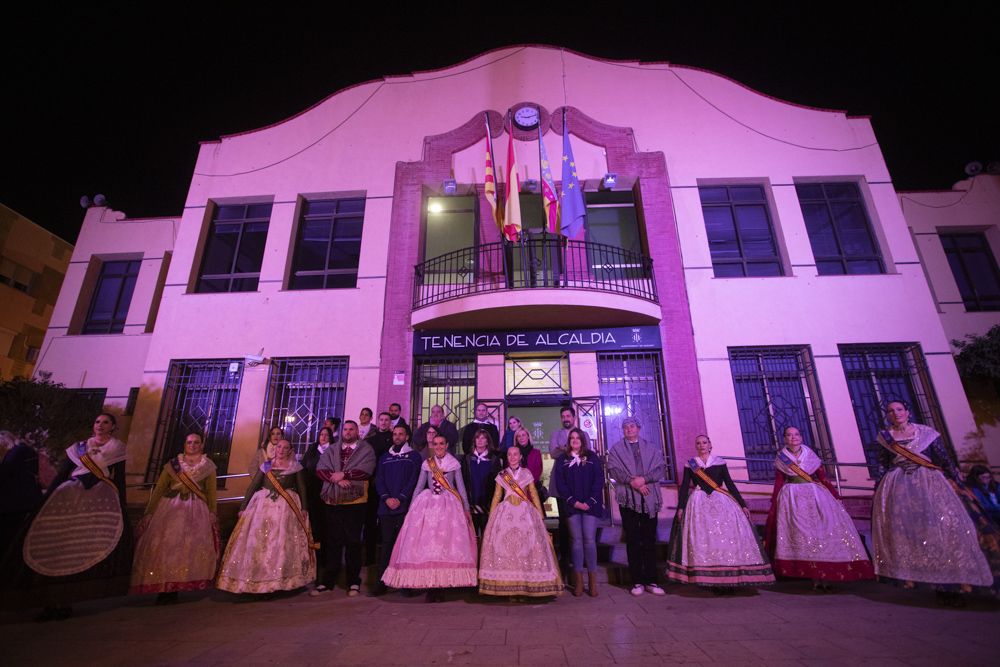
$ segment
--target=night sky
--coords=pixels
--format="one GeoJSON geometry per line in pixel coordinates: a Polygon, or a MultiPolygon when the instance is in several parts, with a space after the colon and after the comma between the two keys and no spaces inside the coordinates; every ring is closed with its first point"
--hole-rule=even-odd
{"type": "Polygon", "coordinates": [[[772,3],[696,3],[702,10],[670,2],[657,14],[639,15],[635,3],[436,3],[423,10],[416,4],[338,3],[341,13],[246,8],[244,3],[228,2],[188,9],[183,3],[156,3],[171,10],[160,15],[136,8],[77,8],[3,17],[5,35],[0,46],[4,116],[0,201],[73,243],[82,221],[81,195],[106,194],[109,204],[133,217],[180,214],[199,142],[281,121],[344,87],[381,76],[449,66],[493,48],[525,43],[552,44],[598,57],[672,62],[716,71],[759,91],[793,102],[870,116],[897,189],[946,189],[962,177],[965,163],[1000,161],[997,97],[1000,3],[946,3],[932,13],[901,2],[896,10],[844,3],[801,3],[795,10],[772,3]],[[537,10],[542,6],[572,8],[570,18],[537,10]],[[375,10],[370,17],[353,19],[349,11],[375,10]],[[494,19],[479,18],[487,6],[494,19]]]}

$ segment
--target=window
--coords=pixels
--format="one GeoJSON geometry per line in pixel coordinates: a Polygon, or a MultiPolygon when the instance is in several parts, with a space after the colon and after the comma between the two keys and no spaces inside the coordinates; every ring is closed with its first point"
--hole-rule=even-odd
{"type": "Polygon", "coordinates": [[[983,311],[1000,310],[1000,276],[996,261],[984,235],[980,233],[949,233],[940,235],[941,241],[967,311],[983,311]]]}
{"type": "Polygon", "coordinates": [[[26,267],[5,257],[0,259],[0,284],[4,284],[24,293],[29,293],[35,278],[36,274],[26,267]]]}
{"type": "Polygon", "coordinates": [[[606,432],[605,441],[609,444],[617,441],[621,422],[625,417],[637,417],[642,425],[642,437],[662,448],[666,463],[664,480],[675,481],[672,451],[667,443],[666,412],[664,408],[661,358],[658,352],[643,353],[597,353],[597,360],[601,402],[606,432]]]}
{"type": "Polygon", "coordinates": [[[81,334],[105,334],[122,333],[124,327],[136,282],[141,264],[140,260],[110,261],[103,262],[85,322],[81,334]]]}
{"type": "Polygon", "coordinates": [[[218,205],[215,210],[205,247],[200,276],[195,291],[202,293],[256,291],[258,284],[272,205],[262,204],[218,205]]]}
{"type": "Polygon", "coordinates": [[[585,192],[586,202],[586,220],[587,240],[593,243],[598,243],[642,254],[642,241],[634,201],[634,196],[632,190],[618,191],[585,192]]]}
{"type": "Polygon", "coordinates": [[[427,202],[427,214],[425,231],[424,254],[425,261],[453,252],[471,248],[476,245],[477,211],[477,198],[470,196],[453,196],[451,197],[428,197],[427,202]]]}
{"type": "Polygon", "coordinates": [[[443,358],[417,357],[415,361],[416,365],[415,378],[416,420],[410,424],[414,429],[421,423],[429,419],[431,406],[440,404],[444,409],[446,418],[458,426],[466,424],[473,419],[477,373],[476,358],[454,357],[443,358]]]}
{"type": "Polygon", "coordinates": [[[857,184],[850,182],[834,183],[800,183],[795,186],[816,262],[819,275],[871,274],[884,273],[885,269],[857,184]]]}
{"type": "Polygon", "coordinates": [[[795,426],[800,430],[805,444],[815,449],[822,460],[833,461],[833,455],[811,354],[809,347],[769,347],[729,348],[729,354],[738,408],[738,413],[746,457],[749,480],[766,482],[774,480],[773,459],[775,453],[783,444],[784,427],[795,426]]]}
{"type": "Polygon", "coordinates": [[[507,396],[528,395],[556,395],[565,396],[569,395],[569,365],[567,355],[556,357],[508,357],[505,361],[505,381],[507,396]]]}
{"type": "Polygon", "coordinates": [[[170,361],[152,453],[146,473],[146,482],[155,482],[165,462],[182,451],[183,443],[187,435],[193,431],[203,434],[205,445],[204,451],[216,464],[219,476],[227,474],[229,458],[243,369],[243,359],[212,359],[202,360],[170,361]]]}
{"type": "Polygon", "coordinates": [[[129,392],[125,409],[123,414],[126,416],[133,416],[135,412],[140,391],[140,387],[131,387],[129,392]]]}
{"type": "Polygon", "coordinates": [[[276,426],[281,427],[298,455],[303,455],[308,445],[317,440],[319,431],[327,417],[344,417],[344,409],[349,357],[319,357],[315,358],[278,358],[271,361],[267,395],[261,428],[260,441],[264,442],[271,427],[276,426]]]}
{"type": "Polygon", "coordinates": [[[776,276],[784,275],[782,266],[774,236],[768,205],[763,187],[759,185],[699,186],[700,195],[715,277],[776,276]]]}
{"type": "Polygon", "coordinates": [[[839,349],[853,407],[870,473],[874,479],[881,474],[879,459],[881,447],[876,440],[880,429],[885,428],[885,408],[890,401],[901,400],[909,406],[911,421],[926,424],[945,434],[939,407],[931,389],[930,380],[925,360],[919,346],[914,344],[874,344],[870,345],[840,345],[839,349]]]}
{"type": "Polygon", "coordinates": [[[356,286],[359,263],[365,202],[364,198],[311,201],[304,202],[293,263],[293,269],[289,289],[312,289],[351,288],[356,286]]]}

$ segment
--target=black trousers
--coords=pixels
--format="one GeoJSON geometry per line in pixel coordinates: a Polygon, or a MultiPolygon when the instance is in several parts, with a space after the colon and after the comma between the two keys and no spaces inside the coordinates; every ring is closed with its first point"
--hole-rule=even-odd
{"type": "Polygon", "coordinates": [[[475,533],[481,545],[484,532],[489,518],[489,514],[484,512],[485,513],[475,513],[471,514],[472,521],[475,533]]]}
{"type": "Polygon", "coordinates": [[[630,575],[633,585],[638,584],[645,585],[657,583],[656,564],[656,537],[657,517],[651,517],[644,513],[636,512],[624,507],[620,507],[622,523],[625,534],[630,575]]]}
{"type": "Polygon", "coordinates": [[[405,519],[406,514],[399,514],[395,515],[385,515],[379,518],[379,523],[382,541],[382,549],[381,556],[379,560],[379,581],[389,565],[392,552],[396,541],[405,519]]]}
{"type": "Polygon", "coordinates": [[[373,493],[374,489],[374,484],[369,484],[369,498],[366,504],[366,511],[364,527],[364,536],[365,552],[364,559],[365,565],[373,565],[376,561],[376,556],[377,546],[379,539],[379,531],[378,526],[379,518],[377,513],[380,501],[377,495],[373,493]]]}
{"type": "Polygon", "coordinates": [[[346,586],[361,585],[360,573],[361,567],[362,535],[366,514],[366,504],[356,505],[326,506],[326,534],[328,551],[325,557],[326,565],[322,583],[328,587],[333,587],[339,575],[342,563],[346,564],[346,586]]]}

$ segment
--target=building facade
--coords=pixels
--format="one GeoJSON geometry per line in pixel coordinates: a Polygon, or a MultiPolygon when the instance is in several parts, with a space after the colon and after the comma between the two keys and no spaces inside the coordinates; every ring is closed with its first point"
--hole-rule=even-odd
{"type": "Polygon", "coordinates": [[[794,424],[827,460],[848,464],[835,469],[846,489],[870,490],[883,402],[899,398],[911,404],[915,419],[938,427],[963,461],[986,457],[921,260],[868,119],[776,100],[714,73],[664,64],[604,61],[554,47],[503,48],[439,71],[379,79],[343,90],[282,123],[202,144],[182,214],[173,219],[133,220],[108,209],[90,209],[54,316],[42,369],[73,388],[107,388],[107,401],[134,415],[127,427],[131,481],[149,481],[191,427],[206,432],[210,452],[226,473],[243,473],[269,425],[282,425],[299,448],[314,438],[324,417],[400,403],[413,424],[427,418],[431,405],[442,404],[459,427],[470,420],[475,402],[486,402],[498,423],[517,415],[542,446],[557,426],[560,406],[573,405],[602,450],[621,437],[621,419],[639,415],[643,435],[663,446],[672,482],[700,433],[708,433],[751,493],[769,490],[770,460],[785,426],[794,424]],[[543,230],[539,136],[559,178],[566,132],[587,206],[586,226],[569,240],[543,230]],[[512,132],[525,228],[519,244],[504,244],[484,192],[487,133],[493,141],[498,173],[512,132]],[[113,317],[93,322],[91,305],[116,293],[113,317]]]}
{"type": "Polygon", "coordinates": [[[0,380],[9,380],[16,377],[30,378],[38,361],[47,329],[73,250],[73,246],[0,203],[0,380]]]}
{"type": "MultiPolygon", "coordinates": [[[[902,209],[913,234],[947,338],[951,341],[962,341],[971,336],[981,336],[1000,323],[1000,273],[996,259],[1000,250],[1000,176],[993,173],[974,176],[958,183],[951,190],[899,192],[902,209]]],[[[976,431],[969,436],[973,443],[978,439],[993,465],[997,465],[1000,452],[1000,396],[996,384],[985,379],[963,378],[963,384],[975,417],[976,431]]]]}

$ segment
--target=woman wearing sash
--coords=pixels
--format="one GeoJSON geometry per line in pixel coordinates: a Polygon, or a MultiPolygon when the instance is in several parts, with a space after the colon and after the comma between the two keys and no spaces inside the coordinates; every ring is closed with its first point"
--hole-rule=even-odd
{"type": "Polygon", "coordinates": [[[776,475],[765,532],[765,544],[776,574],[783,577],[812,579],[815,591],[833,590],[826,582],[843,582],[874,579],[874,572],[854,523],[840,502],[836,491],[827,479],[820,460],[813,450],[803,444],[800,430],[790,425],[784,429],[784,448],[779,451],[775,460],[776,475]]]}
{"type": "Polygon", "coordinates": [[[113,436],[117,422],[113,415],[101,412],[93,423],[93,437],[70,446],[40,509],[33,519],[21,545],[16,544],[9,554],[12,559],[16,552],[23,557],[23,564],[11,564],[12,584],[18,594],[2,596],[21,607],[45,606],[39,621],[68,618],[72,612],[71,604],[86,600],[127,594],[132,560],[132,539],[125,513],[125,443],[113,436]]]}
{"type": "Polygon", "coordinates": [[[302,465],[296,461],[289,440],[282,439],[277,443],[273,460],[262,463],[247,491],[240,510],[240,517],[227,545],[216,587],[234,593],[270,593],[283,590],[295,590],[315,580],[316,566],[314,550],[318,546],[313,543],[308,517],[301,500],[306,488],[302,465]]]}
{"type": "Polygon", "coordinates": [[[887,406],[888,429],[879,432],[878,443],[891,459],[890,468],[879,481],[873,500],[872,527],[875,571],[880,579],[912,588],[919,583],[932,585],[939,590],[939,602],[960,607],[965,600],[958,594],[971,592],[974,587],[993,587],[995,579],[980,540],[992,558],[996,559],[996,528],[990,530],[988,518],[977,533],[977,521],[986,518],[975,504],[963,505],[964,496],[972,496],[957,480],[956,467],[940,441],[940,434],[930,427],[909,422],[909,411],[901,401],[892,401],[887,406]]]}
{"type": "Polygon", "coordinates": [[[156,604],[169,604],[175,602],[179,592],[210,589],[214,579],[219,555],[219,532],[216,514],[216,466],[204,453],[204,441],[199,433],[191,433],[186,436],[182,453],[172,459],[165,465],[153,490],[139,529],[130,592],[134,594],[157,593],[156,604]]]}
{"type": "Polygon", "coordinates": [[[255,452],[254,456],[251,460],[250,466],[248,470],[251,480],[264,462],[272,460],[275,455],[275,450],[278,442],[285,437],[283,431],[280,427],[277,426],[270,428],[267,440],[261,443],[255,452]]]}
{"type": "Polygon", "coordinates": [[[389,587],[405,589],[428,589],[427,602],[442,601],[437,589],[475,586],[477,582],[477,547],[470,516],[467,495],[458,460],[448,452],[448,441],[443,435],[436,435],[429,447],[431,455],[422,463],[412,502],[392,552],[390,563],[381,580],[389,587]]]}
{"type": "Polygon", "coordinates": [[[774,583],[775,579],[750,520],[749,510],[732,480],[725,461],[711,454],[712,446],[708,436],[700,435],[695,440],[696,455],[686,466],[678,497],[678,509],[672,529],[668,550],[667,577],[679,582],[713,587],[713,593],[728,593],[736,586],[751,586],[774,583]]]}
{"type": "Polygon", "coordinates": [[[559,595],[562,590],[562,582],[553,547],[543,521],[543,512],[532,473],[521,465],[521,452],[519,447],[512,447],[507,452],[508,466],[497,475],[488,521],[484,534],[479,573],[479,592],[484,595],[541,597],[559,595]]]}

